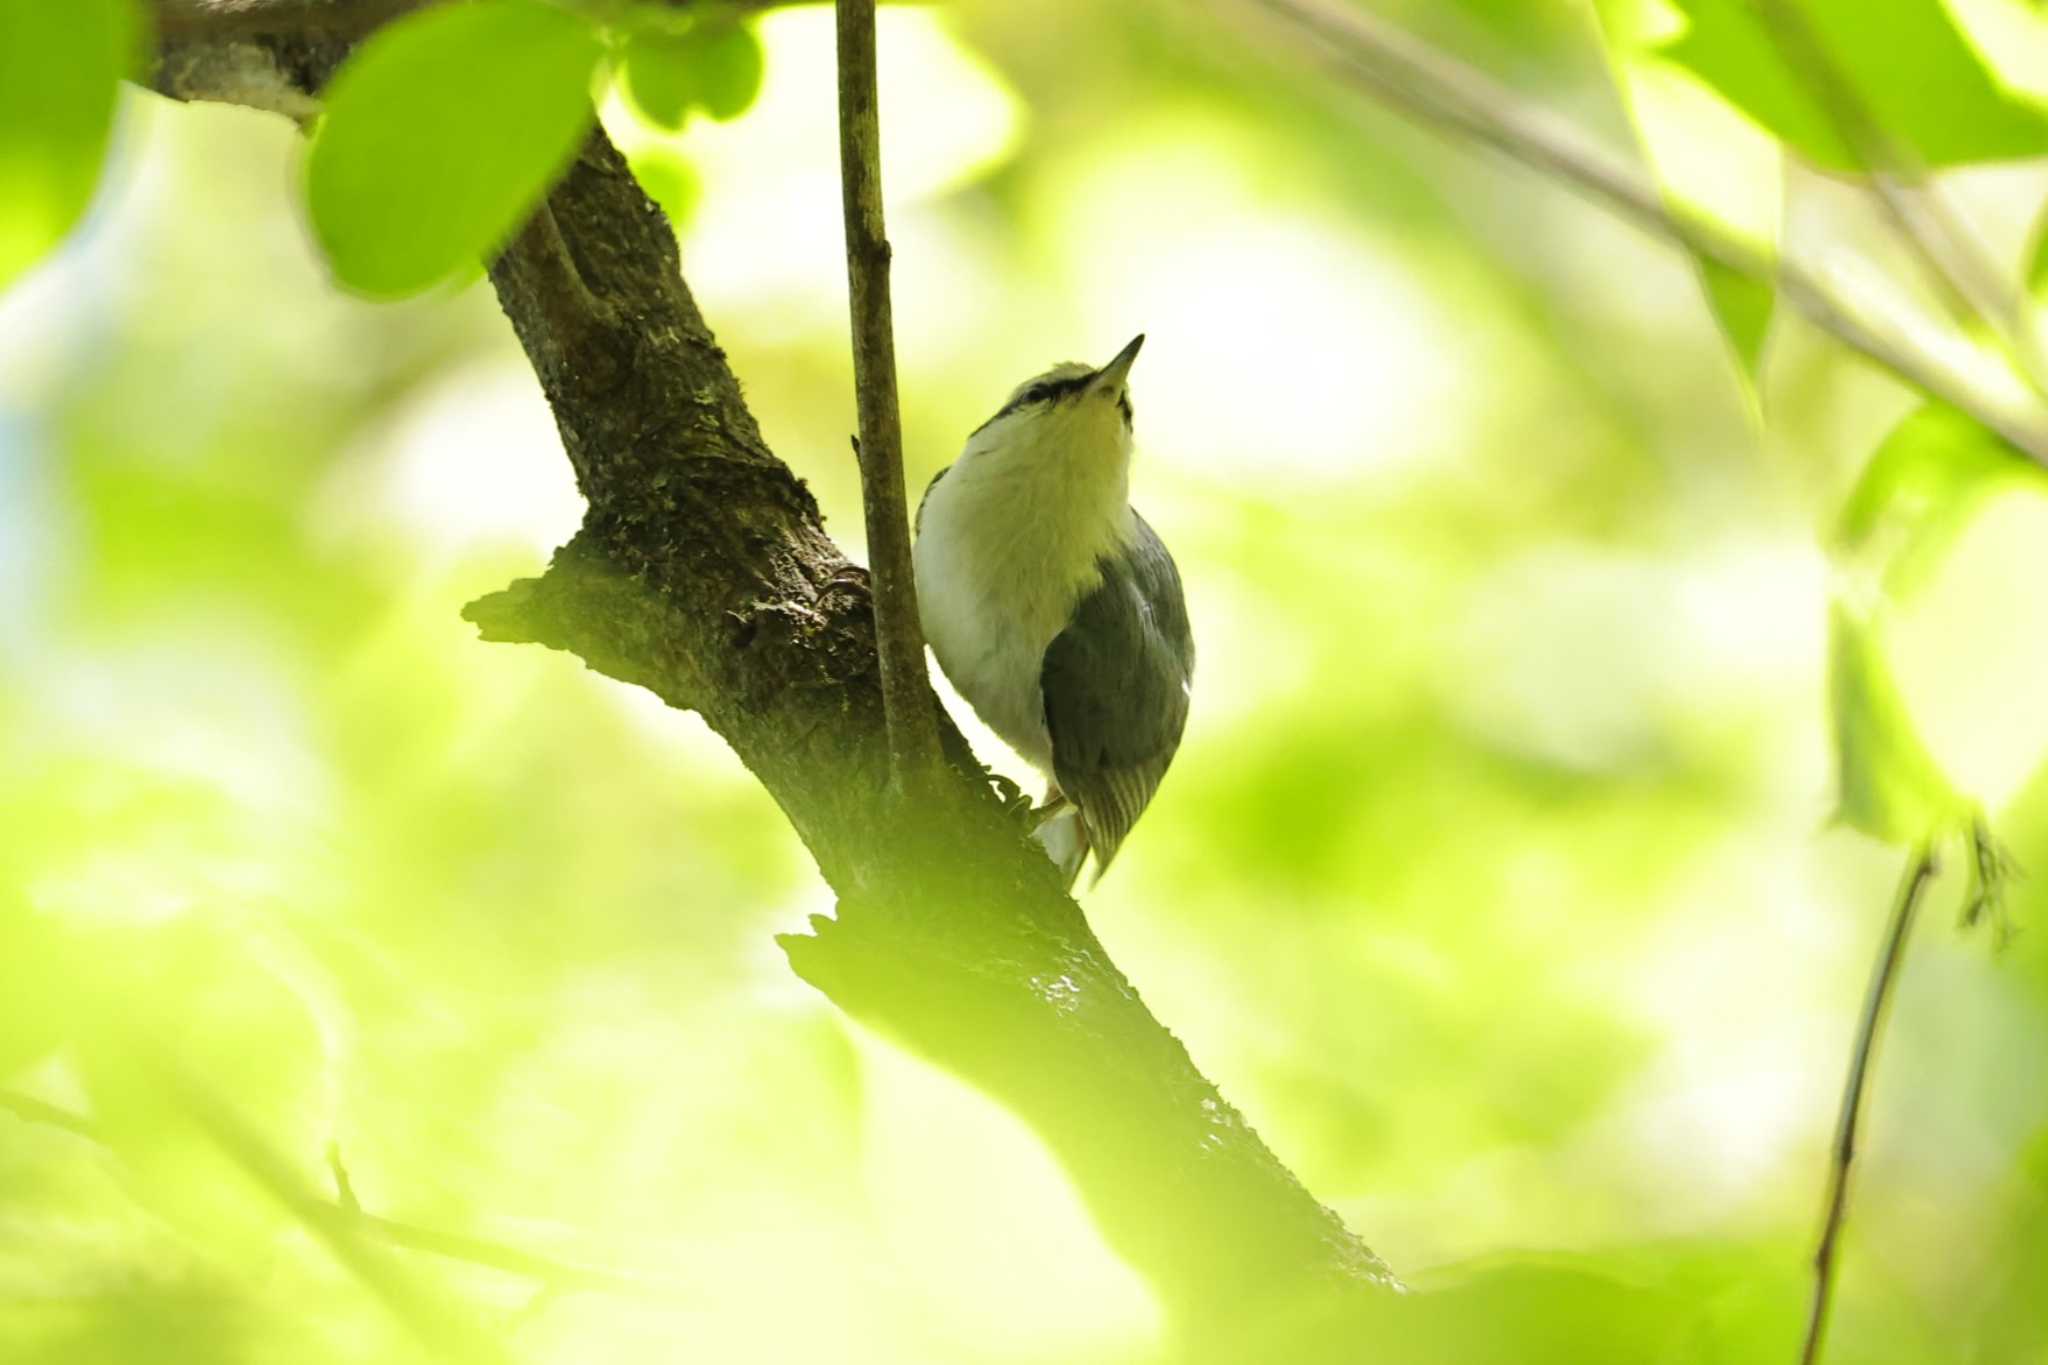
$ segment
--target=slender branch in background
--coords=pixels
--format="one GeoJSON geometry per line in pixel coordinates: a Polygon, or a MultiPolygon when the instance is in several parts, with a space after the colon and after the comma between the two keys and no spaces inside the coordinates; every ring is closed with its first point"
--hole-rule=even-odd
{"type": "Polygon", "coordinates": [[[351,1178],[342,1159],[338,1142],[330,1142],[327,1151],[327,1162],[336,1186],[337,1202],[342,1209],[352,1214],[362,1214],[361,1204],[354,1190],[351,1178]]]}
{"type": "Polygon", "coordinates": [[[1967,226],[1953,218],[1914,151],[1883,126],[1828,49],[1798,0],[1759,0],[1758,9],[1781,55],[1817,97],[1840,138],[1864,171],[1866,183],[1885,211],[1886,217],[1961,325],[1986,329],[1999,342],[2018,377],[2038,394],[2048,393],[2024,302],[1967,226]]]}
{"type": "Polygon", "coordinates": [[[1818,1365],[1836,1276],[1836,1265],[1846,1214],[1849,1182],[1869,1074],[1907,944],[1925,889],[1937,870],[1932,845],[1924,843],[1915,848],[1897,890],[1885,934],[1869,981],[1843,1092],[1831,1157],[1822,1227],[1814,1257],[1814,1282],[1800,1360],[1802,1365],[1818,1365]]]}
{"type": "Polygon", "coordinates": [[[1812,323],[1913,386],[1963,411],[2034,460],[2048,467],[2048,416],[2023,390],[2003,400],[1919,344],[1866,321],[1834,287],[1799,261],[1769,256],[1710,221],[1668,205],[1656,186],[1632,167],[1590,142],[1571,125],[1526,102],[1481,72],[1363,11],[1318,0],[1255,0],[1317,43],[1344,75],[1374,97],[1427,126],[1449,129],[1473,139],[1615,211],[1653,234],[1685,246],[1742,275],[1776,285],[1784,299],[1812,323]]]}
{"type": "MultiPolygon", "coordinates": [[[[332,1203],[302,1192],[286,1203],[326,1225],[341,1219],[362,1232],[392,1245],[521,1276],[558,1289],[583,1289],[632,1294],[663,1294],[679,1288],[636,1276],[558,1261],[484,1239],[439,1231],[364,1212],[357,1201],[336,1148],[329,1147],[328,1160],[341,1193],[332,1203]]],[[[91,1119],[19,1092],[0,1091],[0,1109],[26,1121],[61,1130],[88,1141],[105,1142],[91,1119]]],[[[296,1190],[296,1177],[288,1177],[296,1190]]]]}
{"type": "Polygon", "coordinates": [[[0,1110],[11,1113],[24,1121],[58,1129],[88,1140],[98,1141],[98,1134],[89,1120],[60,1107],[18,1092],[0,1091],[0,1110]]]}
{"type": "Polygon", "coordinates": [[[882,690],[893,776],[900,791],[936,768],[939,745],[916,597],[903,466],[890,288],[891,249],[886,238],[881,187],[875,0],[836,0],[840,158],[859,434],[855,447],[860,468],[882,690]]]}

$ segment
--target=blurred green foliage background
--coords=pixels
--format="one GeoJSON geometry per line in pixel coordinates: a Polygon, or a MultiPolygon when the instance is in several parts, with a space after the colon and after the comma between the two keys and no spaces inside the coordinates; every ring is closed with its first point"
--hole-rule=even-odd
{"type": "MultiPolygon", "coordinates": [[[[773,804],[700,723],[543,650],[480,645],[460,606],[542,565],[579,516],[549,414],[486,285],[377,305],[331,286],[297,200],[303,140],[283,119],[127,92],[100,193],[82,229],[0,301],[0,1087],[91,1120],[95,1137],[0,1109],[0,1358],[18,1362],[398,1360],[435,1355],[413,1319],[459,1322],[530,1361],[1126,1361],[1155,1349],[1159,1317],[1029,1132],[966,1087],[851,1026],[790,975],[770,937],[831,903],[773,804]],[[332,1196],[331,1144],[370,1212],[644,1280],[638,1291],[580,1288],[398,1250],[352,1273],[252,1169],[332,1196]]],[[[1202,654],[1193,721],[1171,777],[1088,912],[1145,998],[1306,1183],[1417,1284],[1484,1266],[1563,1266],[1642,1298],[1638,1321],[1552,1285],[1528,1311],[1578,1325],[1590,1361],[1623,1329],[1671,1362],[1791,1359],[1835,1100],[1866,967],[1903,854],[1835,826],[1826,683],[1832,528],[1868,454],[1917,400],[1781,311],[1754,377],[1732,359],[1690,264],[1559,190],[1365,105],[1239,9],[1058,3],[890,9],[882,15],[883,113],[910,481],[918,489],[1017,379],[1061,358],[1102,359],[1142,328],[1135,499],[1180,557],[1202,654]]],[[[1872,1106],[1830,1359],[1845,1365],[2048,1363],[2048,952],[2039,879],[2021,884],[2011,949],[1950,931],[1963,878],[1950,874],[1912,952],[1872,1106]]],[[[777,452],[812,483],[842,544],[859,553],[827,8],[760,18],[765,85],[745,118],[662,129],[612,97],[605,121],[679,224],[685,269],[777,452]]],[[[1973,499],[1894,615],[1886,647],[1914,721],[1955,786],[1986,804],[2023,865],[2048,869],[2048,495],[2017,479],[1973,499]]],[[[1896,265],[1882,222],[1841,184],[1779,166],[1770,142],[1671,62],[1602,49],[1602,21],[1654,31],[1671,13],[1524,0],[1416,0],[1399,18],[1617,142],[1645,141],[1667,184],[1713,185],[1724,216],[1896,265]]],[[[1954,172],[1944,189],[2015,273],[2048,183],[2038,158],[1954,172]]],[[[2014,88],[2048,89],[2048,37],[2019,4],[1956,6],[2014,88]]],[[[984,757],[1024,775],[955,702],[984,757]]]]}

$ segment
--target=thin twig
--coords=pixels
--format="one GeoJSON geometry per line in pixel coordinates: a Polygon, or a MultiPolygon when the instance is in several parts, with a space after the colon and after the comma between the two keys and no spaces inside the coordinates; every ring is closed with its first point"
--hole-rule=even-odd
{"type": "Polygon", "coordinates": [[[891,250],[886,238],[881,183],[875,16],[875,0],[836,0],[840,156],[859,434],[855,447],[860,470],[873,593],[881,683],[894,779],[903,790],[937,768],[939,749],[934,704],[924,660],[924,642],[917,607],[903,466],[890,291],[891,250]]]}
{"type": "Polygon", "coordinates": [[[406,1274],[363,1236],[362,1221],[312,1193],[288,1158],[209,1085],[166,1054],[131,1035],[123,1041],[145,1059],[168,1094],[225,1156],[323,1242],[332,1256],[353,1275],[383,1304],[387,1311],[441,1359],[510,1365],[511,1357],[504,1345],[406,1274]]]}
{"type": "Polygon", "coordinates": [[[0,1109],[12,1113],[24,1121],[59,1129],[85,1139],[98,1141],[98,1135],[90,1120],[60,1107],[18,1092],[0,1091],[0,1109]]]}
{"type": "MultiPolygon", "coordinates": [[[[360,1207],[335,1147],[329,1146],[328,1160],[341,1194],[331,1202],[307,1195],[286,1201],[324,1226],[341,1219],[360,1231],[392,1245],[525,1277],[558,1290],[588,1289],[641,1295],[670,1293],[678,1288],[647,1278],[554,1260],[534,1253],[479,1238],[444,1232],[368,1213],[360,1207]]],[[[0,1108],[26,1121],[61,1130],[88,1141],[104,1143],[105,1139],[89,1118],[20,1092],[0,1091],[0,1108]]]]}
{"type": "Polygon", "coordinates": [[[1647,230],[1753,279],[1776,284],[1782,296],[1810,322],[1913,386],[1968,414],[2035,461],[2048,466],[2048,419],[2023,390],[2003,401],[1918,344],[1869,324],[1828,282],[1796,260],[1770,256],[1709,220],[1670,205],[1652,182],[1543,109],[1530,105],[1481,72],[1360,10],[1319,0],[1256,0],[1312,38],[1348,78],[1375,97],[1425,125],[1458,132],[1596,201],[1647,230]]]}
{"type": "Polygon", "coordinates": [[[1869,1074],[1906,947],[1922,896],[1937,867],[1931,844],[1923,843],[1915,848],[1895,894],[1886,931],[1869,981],[1844,1087],[1831,1156],[1822,1227],[1814,1257],[1814,1282],[1800,1360],[1802,1365],[1818,1365],[1834,1286],[1838,1253],[1847,1210],[1849,1182],[1869,1074]]]}
{"type": "Polygon", "coordinates": [[[2037,393],[2048,392],[2040,373],[2037,351],[2018,291],[2012,289],[1973,234],[1950,214],[1914,151],[1886,129],[1833,57],[1799,0],[1757,0],[1759,13],[1781,55],[1813,91],[1901,241],[1916,258],[1954,316],[1966,327],[1981,326],[2000,342],[2018,377],[2037,393]]]}
{"type": "Polygon", "coordinates": [[[327,1161],[336,1185],[336,1202],[342,1210],[351,1214],[360,1214],[364,1211],[354,1190],[352,1180],[342,1159],[338,1142],[330,1142],[327,1149],[327,1161]]]}

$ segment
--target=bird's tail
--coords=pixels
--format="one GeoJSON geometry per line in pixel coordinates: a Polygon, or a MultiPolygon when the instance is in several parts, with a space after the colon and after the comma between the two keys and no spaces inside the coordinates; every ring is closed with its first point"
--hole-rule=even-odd
{"type": "Polygon", "coordinates": [[[1090,848],[1090,840],[1078,806],[1063,800],[1036,825],[1033,835],[1060,871],[1064,882],[1069,891],[1073,889],[1090,848]]]}

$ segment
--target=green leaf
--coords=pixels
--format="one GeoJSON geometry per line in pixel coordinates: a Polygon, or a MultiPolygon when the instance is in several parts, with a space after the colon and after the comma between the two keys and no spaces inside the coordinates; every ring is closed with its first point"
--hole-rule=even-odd
{"type": "MultiPolygon", "coordinates": [[[[1881,128],[1906,143],[1928,167],[2034,157],[2048,151],[2048,113],[2005,88],[1967,41],[1939,0],[1803,0],[1803,12],[1837,68],[1881,128]]],[[[1786,63],[1766,26],[1745,0],[1676,0],[1689,22],[1686,33],[1662,51],[1819,166],[1856,170],[1861,163],[1841,137],[1826,105],[1813,92],[1813,76],[1786,63]]]]}
{"type": "Polygon", "coordinates": [[[1836,820],[1884,841],[1904,845],[1928,839],[1963,816],[1970,809],[1947,780],[1917,734],[1880,649],[1874,628],[1838,601],[1831,616],[1830,696],[1839,786],[1836,820]]]}
{"type": "Polygon", "coordinates": [[[1973,419],[1946,405],[1931,402],[1908,415],[1878,446],[1844,504],[1834,534],[1834,547],[1839,554],[1871,556],[1883,562],[1883,586],[1893,597],[1902,597],[1923,586],[1988,495],[2015,484],[2039,481],[2043,474],[2035,465],[1973,419]]]}
{"type": "MultiPolygon", "coordinates": [[[[1779,222],[1784,153],[1772,142],[1767,154],[1770,209],[1761,223],[1754,212],[1756,153],[1732,152],[1730,141],[1767,142],[1730,110],[1719,121],[1722,126],[1703,130],[1699,117],[1676,118],[1668,95],[1646,77],[1644,5],[1637,0],[1596,0],[1595,11],[1605,40],[1603,47],[1617,94],[1634,127],[1637,142],[1673,216],[1703,219],[1773,255],[1779,222]]],[[[1775,284],[1742,275],[1691,249],[1705,300],[1729,347],[1748,396],[1755,400],[1764,346],[1775,305],[1775,284]]]]}
{"type": "Polygon", "coordinates": [[[672,223],[679,225],[688,221],[701,197],[702,185],[690,163],[666,149],[652,149],[631,157],[629,166],[644,191],[664,212],[672,223]]]}
{"type": "Polygon", "coordinates": [[[671,129],[681,128],[691,108],[700,108],[718,120],[730,120],[744,112],[758,95],[763,79],[763,55],[757,38],[749,28],[734,20],[720,18],[699,22],[680,34],[652,28],[636,31],[629,40],[624,60],[625,85],[636,107],[652,122],[671,129]]]}
{"type": "Polygon", "coordinates": [[[764,69],[763,56],[758,40],[750,29],[738,23],[723,25],[712,25],[701,31],[701,65],[704,81],[704,106],[713,118],[723,121],[739,117],[753,102],[761,88],[764,69]]]}
{"type": "Polygon", "coordinates": [[[683,37],[648,33],[635,34],[626,47],[622,67],[625,87],[635,108],[650,122],[672,130],[681,128],[696,97],[696,73],[683,37]]]}
{"type": "Polygon", "coordinates": [[[98,183],[116,107],[119,80],[130,71],[137,51],[138,23],[132,0],[0,0],[0,207],[0,287],[4,287],[63,239],[86,210],[98,183]]]}
{"type": "Polygon", "coordinates": [[[574,154],[593,117],[588,86],[601,49],[597,35],[583,19],[535,0],[483,0],[474,4],[433,7],[380,31],[338,73],[327,95],[327,113],[310,150],[307,185],[313,228],[341,283],[366,294],[394,297],[428,288],[498,247],[524,220],[574,154]]]}
{"type": "Polygon", "coordinates": [[[1737,272],[1707,257],[1698,257],[1704,293],[1746,379],[1754,386],[1760,370],[1763,351],[1774,309],[1775,293],[1773,286],[1737,272]]]}

